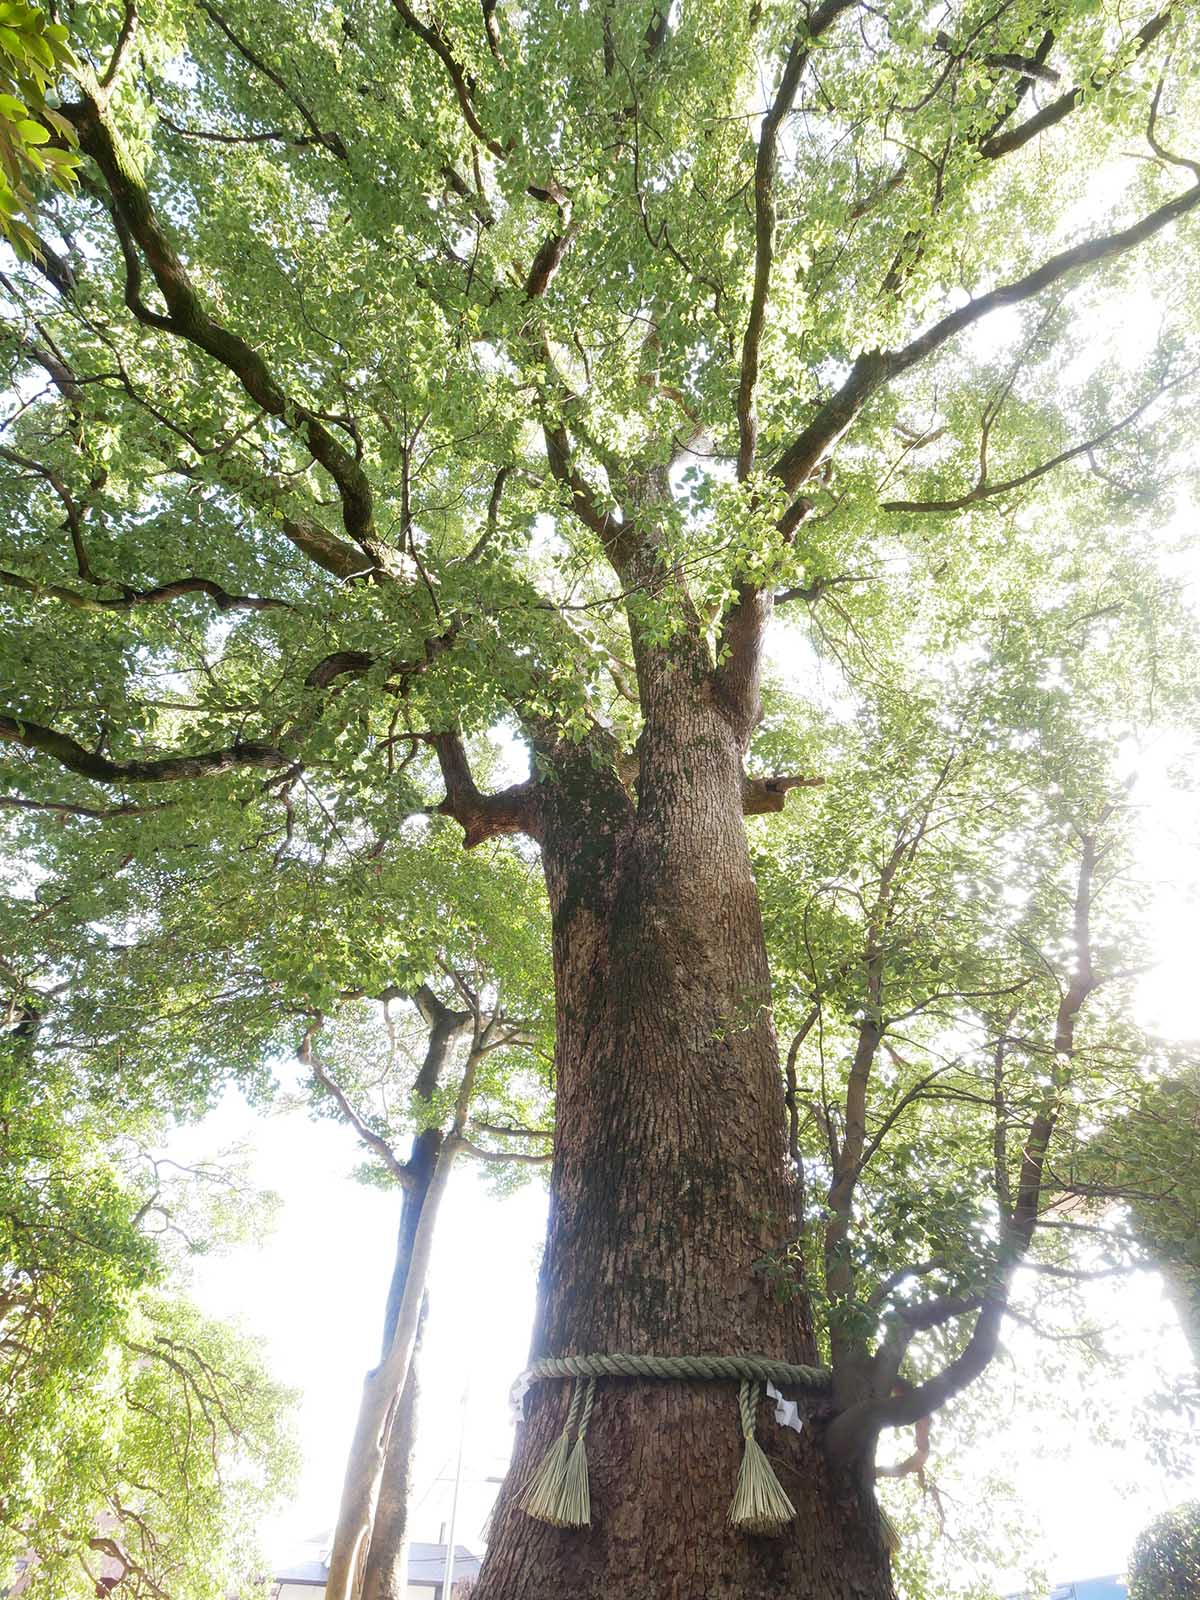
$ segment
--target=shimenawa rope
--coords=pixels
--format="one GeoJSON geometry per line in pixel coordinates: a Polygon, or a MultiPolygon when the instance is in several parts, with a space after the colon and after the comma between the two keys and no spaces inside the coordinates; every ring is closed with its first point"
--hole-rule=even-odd
{"type": "Polygon", "coordinates": [[[737,1488],[728,1514],[731,1525],[756,1535],[780,1534],[796,1513],[755,1437],[755,1421],[763,1383],[797,1385],[817,1394],[829,1390],[829,1372],[759,1356],[673,1356],[593,1354],[539,1359],[523,1374],[516,1387],[520,1393],[534,1380],[554,1378],[572,1378],[572,1395],[563,1430],[517,1496],[517,1504],[530,1516],[559,1527],[590,1526],[591,1512],[585,1437],[594,1402],[597,1378],[648,1378],[680,1381],[739,1380],[739,1412],[744,1444],[737,1488]]]}

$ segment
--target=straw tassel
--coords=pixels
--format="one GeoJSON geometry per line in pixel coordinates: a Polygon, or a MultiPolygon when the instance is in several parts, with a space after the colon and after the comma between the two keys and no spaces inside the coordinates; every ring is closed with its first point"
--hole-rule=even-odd
{"type": "Polygon", "coordinates": [[[562,1481],[558,1509],[557,1525],[563,1527],[578,1527],[591,1526],[589,1475],[585,1444],[586,1432],[594,1401],[596,1379],[592,1377],[586,1380],[578,1422],[576,1439],[570,1451],[562,1481]]]}
{"type": "Polygon", "coordinates": [[[517,1503],[530,1517],[557,1525],[559,1503],[570,1450],[570,1435],[578,1416],[582,1393],[579,1380],[575,1380],[572,1387],[572,1396],[566,1421],[562,1430],[539,1467],[533,1473],[518,1497],[517,1503]]]}
{"type": "Polygon", "coordinates": [[[761,1391],[758,1381],[742,1380],[739,1391],[739,1405],[744,1443],[744,1450],[736,1492],[728,1514],[730,1524],[751,1534],[778,1535],[795,1516],[795,1509],[782,1488],[765,1454],[755,1439],[755,1416],[761,1391]]]}

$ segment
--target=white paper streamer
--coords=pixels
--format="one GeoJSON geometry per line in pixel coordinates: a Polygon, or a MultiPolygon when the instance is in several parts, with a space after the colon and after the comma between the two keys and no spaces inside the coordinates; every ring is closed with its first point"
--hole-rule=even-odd
{"type": "Polygon", "coordinates": [[[523,1371],[517,1377],[510,1388],[509,1401],[515,1423],[520,1423],[524,1422],[524,1399],[534,1381],[532,1377],[528,1371],[523,1371]]]}
{"type": "Polygon", "coordinates": [[[773,1383],[766,1381],[766,1394],[776,1402],[775,1417],[777,1424],[790,1428],[799,1433],[803,1427],[803,1421],[796,1402],[785,1399],[773,1383]]]}

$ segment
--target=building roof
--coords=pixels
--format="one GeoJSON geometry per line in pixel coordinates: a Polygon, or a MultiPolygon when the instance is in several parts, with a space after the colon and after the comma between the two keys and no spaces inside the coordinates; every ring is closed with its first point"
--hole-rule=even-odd
{"type": "MultiPolygon", "coordinates": [[[[414,1541],[409,1547],[408,1583],[439,1586],[444,1574],[446,1552],[445,1545],[414,1541]]],[[[328,1566],[324,1560],[309,1560],[275,1571],[274,1582],[324,1588],[328,1575],[328,1566]]],[[[479,1560],[467,1547],[455,1544],[453,1579],[455,1583],[478,1574],[482,1565],[479,1560]]]]}

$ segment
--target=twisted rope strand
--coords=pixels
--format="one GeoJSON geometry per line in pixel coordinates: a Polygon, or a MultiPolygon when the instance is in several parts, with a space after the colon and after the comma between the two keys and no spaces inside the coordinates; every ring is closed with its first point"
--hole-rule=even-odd
{"type": "Polygon", "coordinates": [[[609,1377],[674,1379],[755,1380],[797,1386],[819,1394],[829,1391],[831,1376],[827,1369],[794,1364],[756,1355],[721,1356],[717,1355],[681,1356],[636,1355],[613,1353],[541,1358],[530,1366],[521,1378],[533,1381],[546,1378],[586,1378],[609,1377]]]}

